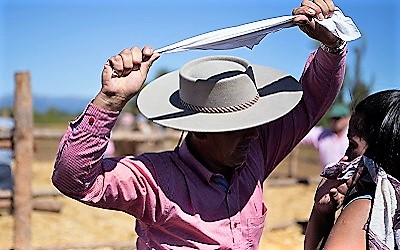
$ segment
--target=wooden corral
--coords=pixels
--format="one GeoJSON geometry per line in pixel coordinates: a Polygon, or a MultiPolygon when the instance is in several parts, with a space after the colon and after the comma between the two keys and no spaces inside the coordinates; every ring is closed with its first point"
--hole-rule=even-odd
{"type": "MultiPolygon", "coordinates": [[[[0,190],[0,209],[5,209],[10,211],[14,218],[14,234],[13,249],[18,250],[27,250],[32,249],[30,240],[31,236],[31,214],[33,210],[52,212],[60,212],[62,205],[59,201],[54,200],[44,199],[53,196],[57,196],[61,194],[55,190],[44,190],[33,192],[31,188],[33,155],[34,149],[34,139],[53,139],[60,140],[65,131],[61,131],[44,129],[34,129],[33,124],[33,111],[31,89],[30,72],[19,72],[15,74],[15,90],[13,112],[15,124],[15,129],[11,131],[0,130],[0,148],[8,148],[14,151],[13,171],[14,185],[14,190],[0,190]]],[[[171,131],[164,133],[158,133],[144,134],[138,131],[118,131],[113,133],[111,139],[115,141],[130,141],[138,143],[159,143],[166,140],[177,140],[181,134],[177,132],[171,131]]],[[[64,247],[60,247],[54,246],[47,249],[72,249],[87,248],[92,249],[100,247],[112,247],[116,249],[134,245],[132,242],[126,243],[121,243],[94,244],[90,244],[86,246],[80,245],[72,245],[64,247]]]]}

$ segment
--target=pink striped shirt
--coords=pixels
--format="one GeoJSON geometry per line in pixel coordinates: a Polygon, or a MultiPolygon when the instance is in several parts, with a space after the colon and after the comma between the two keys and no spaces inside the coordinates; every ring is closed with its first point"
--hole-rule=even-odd
{"type": "Polygon", "coordinates": [[[55,186],[64,194],[75,199],[92,206],[123,211],[137,218],[137,249],[258,249],[267,210],[263,202],[263,182],[274,169],[325,113],[334,100],[343,82],[346,51],[338,55],[329,54],[319,49],[310,55],[300,81],[304,91],[303,99],[290,113],[279,119],[259,127],[259,137],[252,142],[247,160],[243,166],[235,170],[229,184],[223,176],[211,172],[199,163],[187,149],[185,142],[179,147],[172,151],[106,159],[103,158],[111,132],[119,113],[103,110],[90,104],[80,117],[71,123],[60,143],[52,180],[55,186]]]}

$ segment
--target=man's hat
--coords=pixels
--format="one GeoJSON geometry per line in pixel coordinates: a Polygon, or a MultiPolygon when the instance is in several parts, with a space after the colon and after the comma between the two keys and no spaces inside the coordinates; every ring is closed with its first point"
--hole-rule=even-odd
{"type": "Polygon", "coordinates": [[[346,105],[339,103],[337,103],[333,105],[329,113],[329,118],[340,118],[345,117],[350,115],[350,111],[348,107],[346,105]]]}
{"type": "Polygon", "coordinates": [[[296,106],[302,97],[302,90],[297,80],[291,76],[273,68],[251,64],[242,58],[227,56],[208,56],[191,61],[183,66],[180,70],[174,71],[164,75],[149,83],[139,94],[137,101],[139,110],[150,120],[160,125],[180,130],[196,132],[218,132],[233,131],[257,126],[274,120],[286,114],[296,106]]]}

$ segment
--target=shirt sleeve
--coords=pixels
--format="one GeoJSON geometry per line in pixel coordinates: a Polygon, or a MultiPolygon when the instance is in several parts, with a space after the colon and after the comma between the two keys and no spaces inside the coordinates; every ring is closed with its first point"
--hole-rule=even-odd
{"type": "Polygon", "coordinates": [[[323,131],[323,128],[319,126],[316,126],[312,128],[311,129],[306,135],[300,142],[300,144],[314,147],[314,148],[318,149],[319,145],[319,138],[323,131]]]}
{"type": "Polygon", "coordinates": [[[92,206],[123,211],[147,222],[156,221],[161,212],[159,189],[150,171],[144,163],[132,156],[113,158],[103,158],[107,146],[111,130],[115,123],[119,113],[103,110],[90,103],[84,113],[70,124],[67,131],[60,142],[52,178],[53,185],[67,196],[92,206]]]}
{"type": "Polygon", "coordinates": [[[266,172],[265,179],[274,169],[290,152],[322,117],[327,111],[334,101],[341,88],[344,79],[347,48],[338,54],[333,54],[326,52],[320,48],[311,53],[306,63],[302,75],[299,81],[303,90],[303,95],[298,105],[290,112],[281,118],[262,126],[260,137],[260,141],[264,156],[266,172]]]}

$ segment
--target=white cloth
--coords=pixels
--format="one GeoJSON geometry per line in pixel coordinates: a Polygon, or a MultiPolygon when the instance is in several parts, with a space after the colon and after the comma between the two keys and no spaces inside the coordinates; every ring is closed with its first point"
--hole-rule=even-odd
{"type": "Polygon", "coordinates": [[[369,245],[370,249],[395,249],[395,246],[399,247],[400,240],[399,235],[399,231],[394,226],[394,219],[399,220],[395,216],[396,209],[398,208],[398,202],[395,187],[397,180],[389,175],[373,161],[364,156],[363,159],[364,166],[366,166],[373,180],[376,184],[376,189],[374,198],[370,217],[368,235],[369,233],[369,245]]]}
{"type": "MultiPolygon", "coordinates": [[[[293,22],[292,22],[295,16],[281,16],[232,27],[213,31],[189,38],[162,48],[157,49],[156,52],[161,53],[170,53],[188,50],[223,50],[244,47],[251,49],[261,41],[267,34],[278,31],[285,28],[289,28],[294,26],[293,22]]],[[[346,41],[352,41],[362,36],[351,18],[345,16],[337,6],[332,17],[321,21],[317,20],[316,21],[328,29],[336,36],[346,41]]]]}

